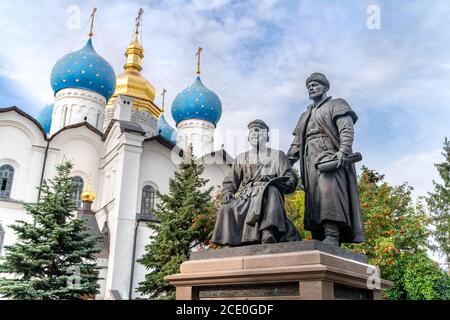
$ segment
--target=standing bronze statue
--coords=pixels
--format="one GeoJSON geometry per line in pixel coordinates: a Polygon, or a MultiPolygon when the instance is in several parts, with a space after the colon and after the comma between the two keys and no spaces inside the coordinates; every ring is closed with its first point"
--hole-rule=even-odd
{"type": "Polygon", "coordinates": [[[354,136],[354,124],[357,120],[357,116],[344,99],[333,99],[327,95],[330,85],[326,77],[320,73],[313,73],[306,81],[306,86],[312,103],[301,116],[295,128],[293,141],[287,155],[292,166],[299,159],[301,175],[305,193],[305,210],[304,223],[305,229],[311,231],[313,239],[320,240],[326,243],[338,246],[342,243],[359,243],[364,241],[362,222],[360,211],[357,179],[355,167],[353,162],[360,160],[360,154],[353,154],[352,147],[354,136]]]}
{"type": "Polygon", "coordinates": [[[259,243],[269,243],[301,240],[300,234],[292,223],[286,216],[284,208],[284,194],[292,193],[296,188],[298,179],[290,164],[286,155],[281,151],[273,149],[267,147],[269,127],[261,120],[254,120],[248,124],[251,150],[241,154],[235,159],[229,174],[223,181],[222,204],[219,210],[212,238],[213,243],[229,246],[235,246],[259,243]]]}

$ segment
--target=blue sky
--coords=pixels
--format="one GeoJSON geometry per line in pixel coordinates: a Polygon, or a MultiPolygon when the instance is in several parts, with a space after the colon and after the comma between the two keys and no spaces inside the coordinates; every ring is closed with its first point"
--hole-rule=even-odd
{"type": "MultiPolygon", "coordinates": [[[[249,121],[258,118],[265,120],[273,130],[279,129],[280,147],[287,150],[296,121],[309,102],[303,80],[314,71],[325,72],[331,83],[330,95],[346,99],[359,115],[354,150],[363,153],[363,164],[384,173],[391,182],[397,184],[407,181],[416,189],[417,196],[432,188],[431,180],[437,178],[433,164],[441,160],[440,153],[444,136],[450,136],[450,30],[449,26],[450,2],[445,0],[387,1],[364,0],[268,1],[195,0],[191,1],[47,1],[34,2],[18,0],[0,2],[0,106],[17,105],[34,116],[53,97],[49,82],[50,71],[55,61],[68,52],[82,47],[87,39],[88,19],[92,6],[98,8],[94,29],[93,47],[120,73],[124,62],[124,51],[132,36],[135,16],[141,6],[145,10],[142,29],[142,42],[144,47],[143,74],[160,93],[163,87],[168,90],[167,101],[171,102],[194,78],[196,48],[202,45],[202,78],[204,83],[218,94],[223,104],[223,114],[217,131],[233,128],[244,128],[249,121]],[[366,23],[369,16],[367,7],[376,4],[381,10],[381,30],[369,30],[366,23]],[[73,15],[67,9],[72,5],[80,7],[80,27],[67,27],[73,15]]],[[[165,114],[168,121],[173,124],[170,114],[165,114]]]]}

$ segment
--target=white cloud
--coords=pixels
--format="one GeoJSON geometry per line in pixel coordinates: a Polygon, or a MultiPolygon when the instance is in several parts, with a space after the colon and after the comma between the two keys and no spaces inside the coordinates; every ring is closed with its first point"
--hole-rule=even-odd
{"type": "Polygon", "coordinates": [[[439,181],[439,176],[437,170],[434,165],[435,164],[443,161],[441,153],[441,148],[427,152],[409,154],[393,161],[393,162],[381,167],[381,172],[383,172],[390,183],[394,185],[398,185],[406,182],[414,187],[414,196],[426,196],[428,192],[433,190],[433,186],[432,181],[434,180],[439,181]]]}
{"type": "Polygon", "coordinates": [[[212,10],[219,9],[224,6],[228,4],[231,1],[227,0],[211,0],[207,1],[201,0],[194,0],[193,3],[197,9],[202,10],[212,10]]]}

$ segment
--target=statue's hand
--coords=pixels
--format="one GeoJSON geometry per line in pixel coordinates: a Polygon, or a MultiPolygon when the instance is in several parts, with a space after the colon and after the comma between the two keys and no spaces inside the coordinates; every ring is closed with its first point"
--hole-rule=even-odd
{"type": "Polygon", "coordinates": [[[348,162],[347,155],[341,151],[339,151],[335,153],[333,158],[335,158],[339,161],[338,162],[337,168],[343,167],[344,168],[348,166],[348,162]]]}
{"type": "Polygon", "coordinates": [[[274,186],[278,188],[282,193],[286,193],[290,190],[291,190],[293,186],[292,187],[292,182],[286,177],[287,178],[283,181],[284,180],[279,180],[273,183],[274,186]]]}
{"type": "Polygon", "coordinates": [[[229,192],[224,192],[224,194],[222,196],[222,204],[228,204],[233,197],[233,195],[229,192]]]}

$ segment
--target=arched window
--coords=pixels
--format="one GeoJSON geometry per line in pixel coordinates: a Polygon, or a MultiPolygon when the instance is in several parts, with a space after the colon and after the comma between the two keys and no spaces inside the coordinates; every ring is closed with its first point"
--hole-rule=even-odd
{"type": "Polygon", "coordinates": [[[2,251],[4,243],[5,231],[1,223],[0,224],[0,256],[2,253],[2,251]]]}
{"type": "Polygon", "coordinates": [[[10,165],[4,165],[0,167],[0,198],[4,198],[9,199],[11,195],[12,186],[14,174],[14,168],[10,165]]]}
{"type": "Polygon", "coordinates": [[[81,196],[82,193],[84,188],[84,183],[83,179],[79,176],[76,176],[71,178],[73,183],[75,187],[75,190],[73,195],[73,199],[75,203],[76,208],[81,208],[82,205],[81,196]]]}
{"type": "Polygon", "coordinates": [[[151,185],[145,185],[142,191],[141,206],[141,214],[150,214],[154,208],[155,190],[151,185]]]}

